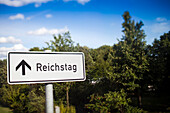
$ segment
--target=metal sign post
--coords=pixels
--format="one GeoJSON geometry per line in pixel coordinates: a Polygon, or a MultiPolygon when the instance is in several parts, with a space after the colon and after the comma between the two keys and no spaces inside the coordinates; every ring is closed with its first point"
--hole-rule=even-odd
{"type": "Polygon", "coordinates": [[[54,111],[53,98],[53,84],[45,84],[45,89],[46,103],[46,113],[53,113],[54,111]]]}
{"type": "MultiPolygon", "coordinates": [[[[53,84],[51,83],[47,83],[49,84],[45,84],[45,89],[46,103],[46,113],[53,113],[54,111],[53,98],[53,84]]],[[[51,50],[45,50],[45,52],[51,52],[51,50]]]]}

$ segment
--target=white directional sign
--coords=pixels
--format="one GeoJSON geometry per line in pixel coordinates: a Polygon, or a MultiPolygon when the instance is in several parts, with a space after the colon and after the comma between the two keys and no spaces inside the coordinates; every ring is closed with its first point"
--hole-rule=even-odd
{"type": "Polygon", "coordinates": [[[41,83],[47,83],[58,82],[77,81],[84,81],[86,77],[85,76],[85,63],[84,54],[81,52],[48,52],[50,53],[44,52],[8,52],[8,59],[7,57],[8,64],[7,62],[8,74],[7,79],[9,84],[22,84],[41,83]]]}

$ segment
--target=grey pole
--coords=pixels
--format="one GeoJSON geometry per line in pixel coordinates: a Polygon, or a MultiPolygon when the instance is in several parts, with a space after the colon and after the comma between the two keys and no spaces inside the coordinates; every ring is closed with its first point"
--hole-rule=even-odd
{"type": "Polygon", "coordinates": [[[53,101],[53,84],[46,84],[45,87],[46,101],[46,113],[53,113],[54,112],[53,101]]]}
{"type": "MultiPolygon", "coordinates": [[[[45,84],[45,89],[46,103],[46,113],[54,113],[54,109],[53,100],[53,84],[51,83],[47,84],[45,84]]],[[[51,50],[45,50],[45,52],[51,52],[51,50]]]]}

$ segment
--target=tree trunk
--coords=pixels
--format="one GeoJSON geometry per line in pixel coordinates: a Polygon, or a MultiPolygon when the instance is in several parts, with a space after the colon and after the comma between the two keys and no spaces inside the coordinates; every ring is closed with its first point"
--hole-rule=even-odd
{"type": "Polygon", "coordinates": [[[138,107],[141,108],[142,104],[142,99],[140,89],[138,87],[138,107]]]}
{"type": "Polygon", "coordinates": [[[68,110],[69,108],[69,87],[67,85],[66,89],[66,93],[67,105],[68,110]]]}

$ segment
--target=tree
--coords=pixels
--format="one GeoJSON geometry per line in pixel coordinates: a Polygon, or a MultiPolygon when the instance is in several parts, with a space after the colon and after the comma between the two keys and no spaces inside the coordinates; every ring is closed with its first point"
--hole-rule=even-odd
{"type": "MultiPolygon", "coordinates": [[[[7,61],[5,60],[0,60],[0,97],[1,97],[5,94],[2,92],[2,88],[7,85],[7,61]]],[[[7,103],[5,103],[3,98],[0,98],[0,103],[3,105],[7,105],[7,103]]]]}
{"type": "Polygon", "coordinates": [[[13,111],[15,113],[33,113],[37,112],[44,113],[45,107],[44,108],[45,98],[45,92],[43,86],[44,85],[9,85],[7,82],[7,71],[6,66],[7,68],[7,64],[6,60],[1,61],[0,59],[0,62],[0,97],[0,103],[3,105],[10,107],[13,111]]]}
{"type": "Polygon", "coordinates": [[[0,60],[0,88],[2,88],[3,84],[7,84],[7,75],[6,77],[7,73],[7,61],[5,60],[0,60]]]}
{"type": "Polygon", "coordinates": [[[45,90],[44,84],[35,84],[33,85],[29,85],[29,90],[28,97],[27,95],[29,102],[28,100],[27,107],[29,112],[32,113],[36,113],[36,112],[40,113],[44,113],[45,111],[45,92],[44,88],[45,90]]]}
{"type": "Polygon", "coordinates": [[[117,109],[122,113],[123,113],[128,106],[128,102],[130,102],[130,98],[127,99],[127,97],[126,99],[127,93],[125,93],[123,89],[121,91],[117,91],[113,92],[109,91],[110,92],[103,95],[105,96],[92,95],[91,96],[91,100],[89,101],[93,103],[91,104],[86,104],[86,107],[93,110],[93,111],[102,113],[105,112],[105,113],[113,111],[113,109],[117,109]]]}
{"type": "Polygon", "coordinates": [[[155,39],[152,46],[149,47],[149,56],[148,58],[150,66],[149,67],[150,80],[151,79],[150,85],[153,85],[156,91],[161,92],[166,92],[166,94],[168,89],[169,91],[170,75],[169,77],[170,69],[169,71],[170,67],[170,30],[168,33],[164,33],[160,38],[159,40],[155,39]]]}
{"type": "MultiPolygon", "coordinates": [[[[124,35],[118,43],[113,46],[113,50],[109,52],[110,53],[106,55],[105,64],[109,64],[104,66],[108,67],[104,70],[102,70],[106,72],[103,72],[107,79],[112,83],[109,84],[113,87],[108,89],[111,90],[103,95],[105,95],[109,96],[105,98],[105,102],[110,96],[108,95],[112,95],[112,99],[115,100],[113,95],[119,95],[119,97],[126,99],[124,100],[128,99],[127,94],[127,93],[132,92],[136,89],[140,90],[139,87],[140,89],[142,83],[141,82],[142,79],[144,74],[148,71],[147,66],[148,66],[148,62],[146,58],[147,57],[145,53],[146,43],[144,39],[145,39],[145,34],[143,30],[141,29],[143,25],[142,21],[135,23],[134,19],[132,22],[129,12],[125,12],[123,15],[124,22],[122,23],[123,31],[124,35]],[[124,95],[120,95],[119,91],[120,92],[124,91],[124,95]]],[[[118,106],[115,109],[119,110],[121,112],[126,112],[131,108],[133,107],[129,106],[129,101],[127,101],[121,102],[121,99],[117,99],[119,100],[115,102],[118,106]]],[[[141,97],[139,94],[139,105],[141,105],[141,97]]],[[[114,109],[114,107],[110,107],[113,108],[108,111],[110,111],[114,109]]]]}
{"type": "Polygon", "coordinates": [[[29,50],[30,51],[43,51],[43,49],[41,49],[38,47],[34,47],[29,50]]]}
{"type": "MultiPolygon", "coordinates": [[[[48,47],[43,49],[48,49],[55,52],[78,52],[79,50],[79,44],[78,44],[75,46],[73,41],[72,40],[69,32],[65,32],[67,33],[61,34],[63,35],[59,34],[58,37],[54,35],[54,40],[50,40],[50,42],[46,42],[46,43],[48,47]]],[[[69,90],[71,86],[74,83],[65,82],[67,83],[55,83],[57,84],[53,87],[60,87],[60,89],[65,88],[66,90],[66,98],[67,108],[69,108],[69,90]],[[56,85],[59,84],[61,85],[56,85]]],[[[55,88],[53,89],[57,89],[59,88],[55,88]]],[[[56,94],[58,92],[57,90],[56,94]]]]}
{"type": "Polygon", "coordinates": [[[122,25],[124,35],[121,40],[118,44],[114,45],[113,49],[116,50],[115,55],[114,53],[111,66],[109,69],[109,76],[107,76],[115,82],[118,83],[120,87],[126,89],[124,90],[134,91],[138,86],[139,98],[139,106],[141,106],[141,102],[140,89],[139,89],[142,85],[141,81],[143,77],[143,76],[148,70],[148,64],[147,57],[145,53],[146,43],[144,39],[145,39],[145,35],[144,30],[141,29],[143,25],[143,24],[141,21],[136,23],[136,25],[134,20],[132,21],[128,11],[123,14],[124,21],[122,25]]]}
{"type": "Polygon", "coordinates": [[[63,35],[59,34],[57,38],[54,34],[54,41],[52,40],[49,41],[51,42],[46,42],[46,43],[48,47],[45,49],[48,49],[52,51],[59,52],[75,52],[79,51],[79,45],[78,43],[75,47],[74,44],[74,42],[72,40],[69,32],[64,33],[63,35]]]}
{"type": "Polygon", "coordinates": [[[28,113],[27,106],[28,100],[29,100],[27,96],[28,94],[28,86],[26,85],[14,85],[16,86],[8,85],[2,85],[4,86],[0,89],[2,93],[2,102],[6,103],[8,107],[9,106],[12,110],[13,108],[13,112],[16,113],[28,113]]]}

